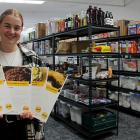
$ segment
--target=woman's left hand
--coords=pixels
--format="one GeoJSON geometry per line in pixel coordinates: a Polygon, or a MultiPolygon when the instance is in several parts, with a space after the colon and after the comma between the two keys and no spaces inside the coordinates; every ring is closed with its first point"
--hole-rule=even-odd
{"type": "Polygon", "coordinates": [[[27,112],[24,112],[21,114],[20,115],[21,118],[24,119],[28,119],[32,120],[33,118],[33,116],[31,112],[29,111],[25,111],[27,112]]]}

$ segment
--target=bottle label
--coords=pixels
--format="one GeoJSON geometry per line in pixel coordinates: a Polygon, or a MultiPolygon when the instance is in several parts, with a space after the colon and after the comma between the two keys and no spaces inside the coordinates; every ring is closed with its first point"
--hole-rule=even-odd
{"type": "Polygon", "coordinates": [[[65,22],[65,29],[67,29],[67,22],[65,22]]]}
{"type": "Polygon", "coordinates": [[[105,22],[104,20],[105,24],[106,25],[111,25],[110,20],[110,18],[105,18],[105,22]]]}
{"type": "Polygon", "coordinates": [[[110,19],[110,25],[114,26],[112,25],[114,25],[114,20],[112,19],[110,19]]]}
{"type": "Polygon", "coordinates": [[[68,28],[72,27],[71,26],[71,21],[68,21],[68,28]]]}

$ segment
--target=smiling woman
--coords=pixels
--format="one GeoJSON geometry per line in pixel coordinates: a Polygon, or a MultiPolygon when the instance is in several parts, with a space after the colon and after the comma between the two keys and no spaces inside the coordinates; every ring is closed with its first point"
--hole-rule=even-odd
{"type": "Polygon", "coordinates": [[[16,50],[17,48],[17,43],[20,38],[20,35],[22,31],[23,25],[23,19],[20,13],[19,15],[16,10],[13,10],[12,14],[10,14],[10,11],[7,11],[1,15],[0,20],[0,33],[1,39],[0,50],[4,51],[5,52],[12,52],[16,50]],[[10,48],[9,46],[10,44],[10,48]]]}
{"type": "MultiPolygon", "coordinates": [[[[20,67],[24,65],[32,67],[33,66],[42,66],[42,62],[41,61],[35,53],[26,49],[25,47],[20,45],[19,42],[20,37],[23,29],[23,18],[19,11],[15,9],[8,9],[0,15],[0,36],[1,40],[0,41],[0,65],[5,66],[18,66],[20,67]]],[[[10,115],[4,114],[2,118],[0,118],[0,125],[1,139],[7,140],[11,139],[16,140],[43,140],[44,138],[44,124],[38,120],[34,118],[33,119],[32,113],[28,111],[22,113],[17,115],[10,115]]],[[[19,76],[19,74],[15,73],[12,72],[14,71],[11,71],[14,75],[15,78],[15,75],[19,76]]],[[[11,75],[12,74],[8,75],[11,76],[11,75]]]]}

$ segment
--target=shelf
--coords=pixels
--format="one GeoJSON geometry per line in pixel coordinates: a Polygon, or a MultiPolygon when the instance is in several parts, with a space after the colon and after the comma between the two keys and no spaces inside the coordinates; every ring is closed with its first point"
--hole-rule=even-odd
{"type": "Polygon", "coordinates": [[[140,118],[140,112],[132,109],[130,108],[125,108],[127,107],[119,106],[117,109],[116,106],[114,106],[110,108],[115,109],[128,114],[135,116],[139,118],[140,118]]]}
{"type": "Polygon", "coordinates": [[[113,70],[113,74],[121,75],[128,76],[140,76],[140,72],[126,71],[124,71],[120,70],[122,71],[113,70]]]}
{"type": "Polygon", "coordinates": [[[31,40],[29,41],[25,41],[20,44],[25,44],[30,43],[33,41],[31,40]]]}
{"type": "Polygon", "coordinates": [[[133,35],[120,36],[116,37],[110,37],[97,39],[93,39],[93,41],[97,42],[96,43],[108,42],[112,42],[115,41],[113,42],[117,41],[116,42],[120,41],[131,40],[135,40],[140,38],[140,35],[139,34],[135,34],[133,35]]]}
{"type": "Polygon", "coordinates": [[[127,59],[136,58],[140,58],[140,53],[121,53],[121,57],[127,59]]]}
{"type": "Polygon", "coordinates": [[[59,56],[76,56],[85,57],[89,57],[89,56],[93,58],[122,58],[129,59],[136,58],[140,58],[140,53],[120,53],[122,54],[116,53],[94,53],[90,52],[92,53],[67,53],[59,54],[61,53],[57,54],[48,54],[38,55],[41,56],[54,56],[52,55],[59,56]]]}
{"type": "Polygon", "coordinates": [[[119,90],[120,92],[124,92],[129,94],[129,92],[139,93],[140,91],[129,89],[124,88],[120,87],[119,88],[115,86],[110,85],[109,88],[109,89],[114,91],[115,90],[119,90]]]}
{"type": "Polygon", "coordinates": [[[73,29],[68,31],[60,32],[53,35],[56,37],[63,38],[67,38],[67,40],[69,36],[69,38],[76,37],[88,36],[89,30],[91,30],[91,33],[94,34],[104,33],[108,32],[117,31],[120,29],[116,27],[104,27],[96,26],[88,25],[90,26],[79,27],[81,28],[73,29]]]}
{"type": "Polygon", "coordinates": [[[48,35],[44,37],[37,39],[31,40],[34,42],[43,41],[47,40],[51,40],[54,36],[54,34],[50,34],[52,35],[48,35]]]}
{"type": "Polygon", "coordinates": [[[118,103],[117,101],[109,100],[112,102],[108,103],[103,103],[97,104],[87,105],[81,102],[77,102],[73,100],[67,98],[62,95],[59,95],[59,99],[63,101],[68,103],[68,104],[82,108],[85,108],[95,110],[102,109],[100,108],[111,106],[115,106],[116,105],[117,107],[118,103]]]}
{"type": "Polygon", "coordinates": [[[88,138],[92,138],[96,136],[100,136],[99,135],[107,133],[112,131],[113,130],[117,129],[117,126],[115,127],[108,128],[108,129],[97,132],[96,133],[91,131],[90,129],[86,129],[84,126],[76,124],[76,123],[71,121],[70,118],[63,118],[61,115],[57,114],[56,115],[52,115],[53,118],[57,120],[60,120],[66,124],[70,127],[72,128],[77,132],[78,132],[84,136],[86,136],[88,138]]]}
{"type": "MultiPolygon", "coordinates": [[[[82,36],[84,36],[88,34],[88,26],[84,26],[86,27],[80,27],[82,28],[75,29],[68,31],[57,33],[52,34],[44,37],[43,38],[35,39],[28,41],[22,42],[22,44],[30,43],[31,42],[35,42],[39,41],[48,40],[52,39],[53,36],[58,37],[64,37],[62,38],[66,39],[74,37],[77,37],[77,35],[82,36]],[[85,33],[82,33],[83,32],[85,33]]],[[[140,38],[140,35],[139,34],[136,34],[132,35],[121,36],[115,37],[109,37],[105,38],[93,39],[93,41],[97,42],[95,43],[107,42],[120,41],[131,40],[135,40],[140,38]]],[[[119,28],[113,27],[100,27],[92,26],[91,25],[92,31],[93,29],[92,34],[96,34],[102,32],[102,33],[105,32],[118,31],[119,28]],[[100,28],[101,28],[99,32],[98,29],[100,28]]]]}
{"type": "Polygon", "coordinates": [[[38,56],[42,57],[45,56],[54,56],[51,54],[39,54],[38,56]]]}
{"type": "Polygon", "coordinates": [[[132,35],[120,36],[119,35],[119,40],[132,40],[135,39],[133,40],[140,38],[140,35],[138,34],[134,34],[132,35]]]}
{"type": "Polygon", "coordinates": [[[52,35],[48,35],[44,37],[36,39],[33,39],[29,41],[22,42],[21,44],[26,44],[31,42],[35,42],[42,41],[49,40],[53,38],[54,34],[50,34],[52,35]]]}
{"type": "Polygon", "coordinates": [[[80,78],[76,77],[73,77],[69,76],[68,78],[79,81],[85,84],[90,85],[88,84],[92,82],[92,84],[102,82],[109,82],[117,80],[119,80],[119,77],[116,76],[111,78],[103,79],[97,79],[91,80],[93,79],[89,80],[91,79],[85,79],[78,77],[80,78]]]}
{"type": "Polygon", "coordinates": [[[125,112],[125,113],[136,116],[136,117],[140,117],[140,112],[132,109],[131,108],[127,108],[120,106],[119,107],[119,111],[125,112]]]}
{"type": "Polygon", "coordinates": [[[94,58],[116,58],[120,57],[120,54],[118,53],[94,53],[90,52],[92,53],[72,53],[58,54],[53,54],[56,56],[77,56],[86,57],[90,56],[94,58]]]}
{"type": "Polygon", "coordinates": [[[106,26],[102,27],[101,26],[97,26],[87,25],[89,26],[84,26],[76,29],[72,29],[67,31],[55,33],[53,33],[44,37],[38,39],[34,39],[29,41],[22,42],[22,44],[25,44],[31,42],[36,42],[40,41],[49,40],[53,38],[54,37],[62,38],[63,39],[67,39],[77,37],[88,36],[89,30],[91,30],[91,33],[94,34],[104,33],[108,32],[119,31],[119,28],[117,27],[106,26]]]}

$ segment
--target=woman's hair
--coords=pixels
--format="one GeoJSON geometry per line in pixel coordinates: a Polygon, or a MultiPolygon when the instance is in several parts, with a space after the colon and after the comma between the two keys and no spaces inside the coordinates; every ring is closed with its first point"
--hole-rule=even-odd
{"type": "Polygon", "coordinates": [[[22,28],[23,26],[23,16],[22,15],[18,10],[14,9],[7,9],[7,10],[3,12],[0,16],[0,24],[6,16],[11,15],[16,16],[14,17],[19,17],[20,18],[22,23],[22,28]]]}

